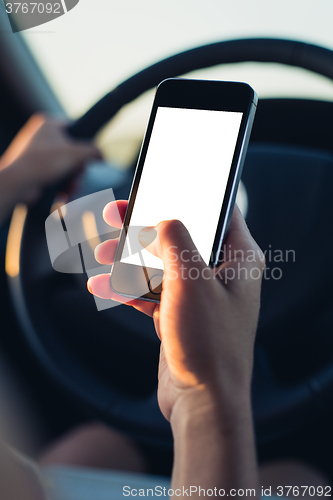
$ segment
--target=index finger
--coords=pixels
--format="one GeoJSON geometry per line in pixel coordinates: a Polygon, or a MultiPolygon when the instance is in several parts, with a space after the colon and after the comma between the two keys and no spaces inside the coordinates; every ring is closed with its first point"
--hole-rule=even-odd
{"type": "Polygon", "coordinates": [[[112,202],[111,202],[106,205],[103,211],[103,217],[106,223],[113,227],[121,228],[124,220],[128,204],[128,200],[117,200],[112,202]]]}

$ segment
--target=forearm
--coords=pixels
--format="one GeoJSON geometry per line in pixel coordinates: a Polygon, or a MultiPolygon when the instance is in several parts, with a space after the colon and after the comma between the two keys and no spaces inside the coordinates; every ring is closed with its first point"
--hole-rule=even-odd
{"type": "Polygon", "coordinates": [[[258,495],[258,479],[250,401],[249,397],[238,398],[234,396],[237,401],[233,401],[230,405],[208,401],[206,405],[197,405],[195,401],[187,403],[187,408],[174,409],[171,421],[174,437],[175,456],[172,483],[172,488],[183,491],[192,487],[191,498],[199,497],[199,487],[207,492],[208,488],[215,491],[214,496],[219,496],[219,490],[224,490],[226,495],[238,497],[237,490],[248,490],[247,495],[253,498],[258,495]]]}

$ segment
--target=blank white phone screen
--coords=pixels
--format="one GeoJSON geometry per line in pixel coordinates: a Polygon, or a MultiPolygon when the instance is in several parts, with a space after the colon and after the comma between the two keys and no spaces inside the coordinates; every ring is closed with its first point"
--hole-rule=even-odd
{"type": "Polygon", "coordinates": [[[213,245],[237,139],[243,114],[239,112],[158,107],[134,206],[125,243],[127,257],[123,254],[120,262],[159,269],[163,269],[162,261],[143,248],[141,252],[131,252],[131,243],[142,227],[156,225],[163,220],[178,219],[185,225],[204,261],[208,264],[213,245]]]}

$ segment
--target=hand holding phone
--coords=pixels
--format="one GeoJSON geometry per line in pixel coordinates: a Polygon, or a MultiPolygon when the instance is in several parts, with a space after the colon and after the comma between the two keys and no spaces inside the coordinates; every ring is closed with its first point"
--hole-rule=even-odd
{"type": "Polygon", "coordinates": [[[115,292],[127,297],[159,302],[162,288],[163,268],[162,260],[151,254],[138,244],[138,234],[142,227],[155,225],[164,220],[178,219],[185,225],[205,263],[213,267],[220,262],[223,241],[226,235],[240,179],[257,103],[256,93],[245,83],[178,79],[170,79],[162,82],[157,89],[147,130],[140,155],[114,265],[111,277],[111,286],[115,292]]]}
{"type": "MultiPolygon", "coordinates": [[[[154,252],[154,256],[163,257],[165,273],[161,303],[157,303],[135,299],[127,303],[144,313],[153,317],[156,331],[162,341],[163,347],[160,360],[159,402],[162,411],[168,419],[177,397],[181,395],[181,387],[193,386],[213,382],[214,387],[221,382],[233,388],[233,393],[239,397],[240,391],[249,390],[251,378],[253,347],[260,301],[261,274],[264,266],[264,260],[261,251],[249,233],[239,209],[235,207],[226,241],[228,248],[228,259],[217,270],[209,267],[201,260],[182,260],[182,253],[192,254],[196,252],[196,248],[186,228],[179,221],[166,221],[159,224],[153,231],[153,237],[157,234],[160,247],[154,244],[146,247],[154,252]],[[225,283],[224,276],[235,268],[239,262],[246,271],[225,283]],[[239,261],[249,251],[256,259],[239,261]],[[176,261],[169,252],[170,246],[177,257],[176,261]],[[256,267],[256,272],[252,274],[251,269],[256,267]]],[[[90,292],[104,299],[112,299],[122,302],[128,300],[112,291],[110,284],[110,274],[91,277],[88,284],[90,292]]],[[[117,201],[108,204],[104,211],[104,219],[112,226],[116,226],[120,216],[123,221],[127,205],[127,201],[117,201]]],[[[108,240],[96,248],[96,258],[102,264],[109,265],[114,262],[116,251],[116,240],[108,240]]],[[[218,398],[225,393],[225,387],[221,387],[218,398]]]]}

